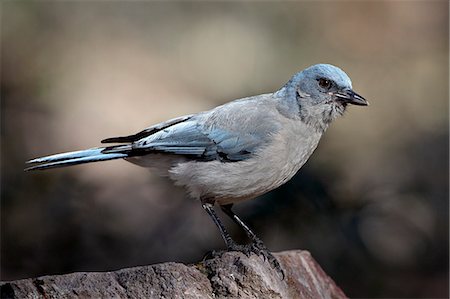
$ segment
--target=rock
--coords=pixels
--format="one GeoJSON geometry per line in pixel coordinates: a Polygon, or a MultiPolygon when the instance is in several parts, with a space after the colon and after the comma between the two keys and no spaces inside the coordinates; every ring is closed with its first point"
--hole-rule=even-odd
{"type": "Polygon", "coordinates": [[[128,268],[113,272],[93,272],[48,276],[0,283],[1,298],[156,298],[271,298],[334,299],[347,298],[340,288],[324,272],[307,251],[287,251],[274,254],[279,261],[285,273],[285,279],[261,257],[256,255],[247,256],[239,252],[227,252],[217,257],[200,262],[194,265],[187,265],[172,262],[140,267],[128,268]]]}

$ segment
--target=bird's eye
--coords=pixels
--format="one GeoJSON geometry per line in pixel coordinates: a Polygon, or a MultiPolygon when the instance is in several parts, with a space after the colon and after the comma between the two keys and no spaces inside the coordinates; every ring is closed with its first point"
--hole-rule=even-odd
{"type": "Polygon", "coordinates": [[[327,89],[329,89],[330,88],[332,84],[331,81],[324,78],[320,78],[319,80],[318,78],[318,83],[320,87],[327,89]]]}

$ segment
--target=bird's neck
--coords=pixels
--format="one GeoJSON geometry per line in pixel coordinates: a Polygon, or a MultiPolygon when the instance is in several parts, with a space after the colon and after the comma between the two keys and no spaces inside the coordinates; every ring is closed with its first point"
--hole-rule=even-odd
{"type": "Polygon", "coordinates": [[[309,105],[305,103],[302,104],[298,97],[296,90],[288,85],[287,85],[282,88],[273,94],[279,99],[278,108],[279,112],[286,117],[293,119],[298,119],[319,133],[323,133],[327,129],[329,124],[334,118],[331,114],[325,111],[321,111],[318,107],[313,105],[309,105]]]}
{"type": "Polygon", "coordinates": [[[327,112],[312,106],[299,105],[299,116],[302,122],[309,126],[313,128],[318,132],[324,133],[333,119],[329,116],[327,112]]]}

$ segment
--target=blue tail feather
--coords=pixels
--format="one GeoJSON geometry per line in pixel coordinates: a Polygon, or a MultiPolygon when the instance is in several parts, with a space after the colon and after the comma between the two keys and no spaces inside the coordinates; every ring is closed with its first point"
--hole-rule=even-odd
{"type": "Polygon", "coordinates": [[[105,153],[101,152],[106,148],[92,148],[90,149],[58,154],[53,155],[34,159],[27,162],[27,164],[34,164],[29,167],[25,168],[25,171],[37,170],[41,170],[53,168],[62,167],[93,162],[124,158],[129,155],[125,153],[105,153]]]}

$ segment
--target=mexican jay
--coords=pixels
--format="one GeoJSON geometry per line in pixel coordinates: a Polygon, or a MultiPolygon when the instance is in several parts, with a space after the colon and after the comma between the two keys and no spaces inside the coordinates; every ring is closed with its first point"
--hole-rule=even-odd
{"type": "Polygon", "coordinates": [[[219,229],[229,251],[243,249],[233,241],[213,209],[213,204],[218,204],[226,214],[245,230],[253,244],[252,248],[260,252],[264,252],[278,269],[278,264],[256,236],[241,219],[231,211],[231,206],[239,201],[251,199],[274,189],[291,179],[308,159],[316,148],[322,135],[332,121],[343,114],[348,104],[361,105],[368,105],[367,101],[352,90],[352,83],[347,74],[337,67],[327,64],[316,64],[294,75],[282,88],[275,92],[235,100],[207,111],[172,119],[149,127],[133,135],[105,139],[101,143],[111,143],[115,145],[53,155],[27,161],[31,165],[25,170],[38,170],[120,158],[137,165],[156,170],[158,174],[167,176],[177,184],[185,187],[191,196],[200,200],[203,206],[219,229]]]}

